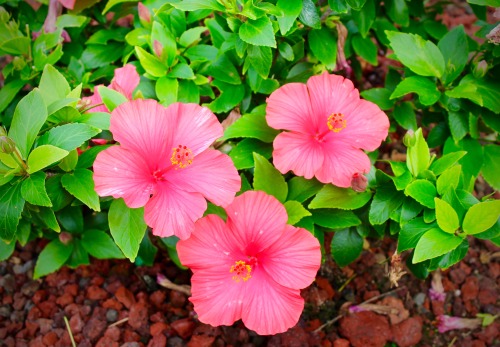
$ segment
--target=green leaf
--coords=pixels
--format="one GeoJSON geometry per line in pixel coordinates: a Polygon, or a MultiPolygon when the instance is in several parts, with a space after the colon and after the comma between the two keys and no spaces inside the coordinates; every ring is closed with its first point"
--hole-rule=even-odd
{"type": "Polygon", "coordinates": [[[309,46],[314,56],[330,70],[334,70],[336,66],[337,52],[337,39],[332,30],[326,27],[322,27],[321,29],[314,29],[309,32],[308,39],[309,46]]]}
{"type": "Polygon", "coordinates": [[[162,77],[166,75],[168,71],[167,67],[155,56],[149,53],[140,47],[136,46],[135,49],[136,54],[142,66],[146,71],[149,75],[156,77],[162,77]]]}
{"type": "Polygon", "coordinates": [[[361,10],[365,4],[367,0],[346,0],[347,4],[353,9],[357,11],[361,10]]]}
{"type": "Polygon", "coordinates": [[[414,256],[412,262],[414,263],[418,263],[428,259],[431,259],[451,251],[456,248],[462,243],[463,239],[454,235],[444,232],[438,228],[434,228],[429,230],[421,237],[416,246],[414,256]]]}
{"type": "Polygon", "coordinates": [[[77,150],[78,149],[74,149],[59,163],[59,167],[63,170],[67,172],[73,171],[76,167],[77,163],[79,159],[79,154],[77,150]]]}
{"type": "Polygon", "coordinates": [[[68,83],[64,77],[56,68],[51,65],[47,64],[44,68],[40,81],[39,87],[40,93],[44,100],[46,106],[50,106],[52,103],[61,99],[65,99],[71,89],[68,83]]]}
{"type": "Polygon", "coordinates": [[[284,206],[286,210],[288,215],[288,219],[287,223],[291,225],[295,225],[297,223],[303,218],[309,216],[311,216],[311,213],[306,209],[305,209],[301,203],[297,201],[289,200],[284,203],[284,206]]]}
{"type": "Polygon", "coordinates": [[[288,181],[288,193],[287,200],[293,200],[298,201],[302,203],[317,193],[324,185],[318,181],[314,178],[309,180],[298,176],[296,176],[288,181]]]}
{"type": "Polygon", "coordinates": [[[493,201],[489,201],[481,202],[472,206],[467,212],[464,218],[462,227],[465,233],[471,235],[483,232],[491,227],[496,223],[499,218],[500,214],[500,200],[495,200],[493,201]]]}
{"type": "Polygon", "coordinates": [[[255,138],[267,143],[271,143],[279,132],[278,130],[272,128],[267,124],[264,113],[252,113],[244,115],[225,130],[222,140],[226,140],[234,138],[238,138],[242,137],[247,138],[255,138]]]}
{"type": "Polygon", "coordinates": [[[71,174],[68,173],[62,176],[61,182],[64,188],[71,194],[81,201],[86,205],[95,211],[100,211],[99,197],[94,189],[94,182],[92,176],[92,171],[85,169],[77,169],[71,174]]]}
{"type": "Polygon", "coordinates": [[[370,223],[374,225],[378,225],[382,224],[388,220],[392,211],[397,209],[403,202],[405,197],[403,193],[395,189],[394,185],[392,183],[388,183],[388,184],[378,187],[370,207],[369,215],[369,219],[370,223]]]}
{"type": "Polygon", "coordinates": [[[200,26],[198,27],[191,28],[182,33],[182,34],[179,39],[179,44],[182,46],[187,47],[199,41],[200,41],[200,35],[209,29],[205,28],[207,27],[200,26]]]}
{"type": "Polygon", "coordinates": [[[395,32],[391,31],[386,31],[386,34],[391,43],[391,46],[400,61],[411,70],[417,74],[423,76],[432,76],[440,78],[444,72],[445,65],[443,56],[436,45],[430,41],[424,40],[420,35],[395,32]]]}
{"type": "Polygon", "coordinates": [[[455,190],[458,187],[462,169],[460,165],[456,165],[446,170],[438,178],[436,183],[437,191],[440,195],[444,195],[449,189],[455,190]]]}
{"type": "Polygon", "coordinates": [[[318,13],[316,6],[312,0],[302,0],[302,8],[299,16],[299,20],[304,24],[310,27],[317,29],[321,28],[321,19],[318,13]]]}
{"type": "Polygon", "coordinates": [[[401,210],[400,225],[404,225],[406,223],[410,221],[422,212],[422,211],[424,207],[419,203],[413,199],[408,197],[406,197],[401,208],[401,210]]]}
{"type": "Polygon", "coordinates": [[[444,155],[440,158],[436,160],[431,164],[430,169],[437,177],[441,174],[446,170],[456,164],[467,152],[463,151],[455,151],[457,152],[452,152],[444,155]]]}
{"type": "Polygon", "coordinates": [[[224,53],[214,61],[210,66],[207,72],[216,79],[226,83],[237,85],[241,84],[240,74],[231,61],[224,53]]]}
{"type": "Polygon", "coordinates": [[[226,9],[216,0],[188,0],[176,1],[170,0],[165,3],[169,3],[176,8],[182,11],[194,11],[207,9],[208,10],[224,11],[226,9]]]}
{"type": "Polygon", "coordinates": [[[86,230],[82,235],[81,241],[83,246],[88,253],[94,257],[98,259],[120,259],[125,258],[123,254],[114,242],[112,238],[108,234],[103,231],[97,230],[86,230]]]}
{"type": "Polygon", "coordinates": [[[349,264],[359,257],[363,248],[363,240],[355,228],[347,228],[342,230],[335,232],[331,244],[331,250],[332,256],[336,263],[341,267],[345,266],[349,264]]]}
{"type": "Polygon", "coordinates": [[[23,159],[27,158],[31,148],[38,133],[48,117],[46,106],[39,90],[38,89],[34,89],[19,101],[15,110],[10,129],[8,135],[15,143],[20,152],[23,159]]]}
{"type": "Polygon", "coordinates": [[[194,79],[195,77],[194,73],[192,69],[188,64],[182,63],[178,63],[173,67],[171,71],[168,75],[168,77],[172,78],[187,79],[194,79]]]}
{"type": "Polygon", "coordinates": [[[275,38],[272,24],[270,20],[266,15],[255,20],[249,19],[244,23],[241,26],[239,30],[239,37],[245,42],[258,46],[266,46],[276,48],[276,42],[275,38]]]}
{"type": "Polygon", "coordinates": [[[67,231],[74,233],[80,233],[84,231],[84,223],[83,214],[81,206],[67,206],[58,213],[57,217],[63,228],[67,231]]]}
{"type": "Polygon", "coordinates": [[[454,143],[453,139],[450,136],[445,143],[443,153],[447,154],[451,152],[464,151],[468,153],[457,162],[462,165],[462,169],[465,177],[465,182],[469,182],[472,176],[477,177],[480,171],[483,164],[483,149],[481,145],[478,140],[469,138],[465,138],[457,143],[454,143]]]}
{"type": "Polygon", "coordinates": [[[392,99],[401,97],[410,93],[415,93],[419,95],[419,99],[421,104],[428,106],[432,105],[438,101],[441,95],[434,82],[424,77],[418,76],[413,76],[404,79],[403,81],[399,83],[394,91],[390,97],[392,99]]]}
{"type": "Polygon", "coordinates": [[[302,10],[302,4],[303,6],[302,0],[278,0],[276,6],[284,12],[284,16],[276,18],[280,27],[280,31],[282,35],[286,35],[295,22],[295,21],[300,14],[302,10]]]}
{"type": "Polygon", "coordinates": [[[98,92],[101,97],[103,102],[107,109],[111,112],[119,105],[128,101],[127,97],[121,93],[104,86],[99,86],[98,88],[98,92]]]}
{"type": "Polygon", "coordinates": [[[451,83],[459,76],[466,66],[468,58],[468,38],[462,25],[459,25],[444,35],[438,43],[438,47],[443,55],[445,64],[445,71],[442,79],[445,84],[451,83]]]}
{"type": "Polygon", "coordinates": [[[53,128],[40,137],[37,143],[39,145],[51,145],[63,149],[67,151],[71,151],[81,146],[86,141],[101,132],[100,130],[89,125],[77,123],[67,124],[53,128]]]}
{"type": "Polygon", "coordinates": [[[272,59],[273,57],[271,48],[262,46],[249,45],[247,52],[250,63],[260,76],[265,79],[268,77],[272,63],[272,59]]]}
{"type": "Polygon", "coordinates": [[[119,59],[122,55],[123,49],[123,44],[116,42],[110,42],[106,45],[87,45],[80,58],[86,70],[89,70],[108,66],[112,63],[119,59]]]}
{"type": "Polygon", "coordinates": [[[234,108],[242,101],[244,97],[245,89],[243,85],[237,85],[235,86],[227,84],[223,82],[213,81],[212,85],[217,87],[221,93],[216,99],[209,104],[203,106],[207,106],[212,112],[217,113],[228,112],[234,108]]]}
{"type": "Polygon", "coordinates": [[[68,155],[70,152],[51,145],[43,145],[34,149],[30,154],[27,161],[28,169],[28,173],[32,174],[62,159],[68,155]]]}
{"type": "Polygon", "coordinates": [[[127,2],[138,2],[138,0],[109,0],[106,4],[106,5],[102,13],[103,15],[109,11],[109,10],[116,5],[127,2]]]}
{"type": "Polygon", "coordinates": [[[433,270],[439,268],[446,269],[457,263],[464,258],[467,253],[469,248],[469,244],[467,239],[463,239],[462,243],[458,247],[451,251],[441,256],[432,259],[429,267],[433,270]]]}
{"type": "Polygon", "coordinates": [[[409,10],[405,0],[385,0],[384,4],[387,14],[392,21],[404,27],[408,27],[410,23],[409,20],[409,10]]]}
{"type": "Polygon", "coordinates": [[[440,228],[444,231],[453,234],[456,232],[459,227],[459,219],[457,214],[453,208],[445,201],[438,198],[434,198],[435,203],[436,215],[437,222],[440,228]]]}
{"type": "Polygon", "coordinates": [[[64,265],[69,258],[72,252],[74,247],[73,243],[69,243],[68,245],[64,245],[58,238],[47,244],[45,248],[41,251],[39,255],[35,266],[33,278],[36,279],[56,271],[57,270],[64,265]]]}
{"type": "Polygon", "coordinates": [[[0,239],[9,242],[14,239],[21,214],[24,208],[25,201],[22,196],[21,191],[21,185],[18,180],[15,184],[6,184],[0,187],[0,239]]]}
{"type": "Polygon", "coordinates": [[[81,265],[90,265],[90,262],[88,253],[83,247],[81,243],[80,239],[73,239],[72,243],[73,245],[73,250],[69,258],[66,263],[67,266],[71,268],[75,268],[81,265]]]}
{"type": "Polygon", "coordinates": [[[137,258],[136,257],[135,264],[138,266],[144,266],[142,265],[151,266],[154,264],[155,257],[157,253],[158,249],[151,241],[148,233],[146,233],[143,238],[140,245],[137,258]]]}
{"type": "Polygon", "coordinates": [[[352,39],[352,45],[355,53],[368,62],[372,65],[377,66],[378,64],[378,48],[373,42],[370,37],[364,37],[360,35],[355,35],[352,39]]]}
{"type": "Polygon", "coordinates": [[[437,193],[435,185],[429,181],[424,179],[417,179],[407,186],[405,190],[405,194],[411,197],[426,207],[431,208],[435,208],[435,204],[434,199],[437,193]]]}
{"type": "Polygon", "coordinates": [[[393,116],[397,123],[401,126],[406,129],[415,131],[417,128],[416,115],[411,102],[403,102],[397,105],[396,105],[393,112],[393,116]]]}
{"type": "Polygon", "coordinates": [[[457,111],[459,112],[450,111],[448,114],[448,124],[453,138],[455,142],[457,142],[464,138],[469,131],[469,126],[467,114],[464,112],[457,111]]]}
{"type": "Polygon", "coordinates": [[[0,261],[2,262],[8,259],[13,253],[15,249],[16,242],[14,241],[7,243],[0,239],[0,261]]]}
{"type": "Polygon", "coordinates": [[[397,249],[399,253],[409,249],[415,248],[422,235],[432,228],[437,228],[437,224],[434,222],[429,224],[424,221],[422,217],[419,217],[414,219],[403,225],[400,231],[398,241],[398,247],[397,249]]]}
{"type": "Polygon", "coordinates": [[[177,101],[178,91],[179,87],[179,83],[177,79],[170,78],[165,76],[157,80],[155,86],[155,91],[157,96],[159,100],[162,105],[167,106],[177,101]]]}
{"type": "Polygon", "coordinates": [[[482,168],[482,174],[487,183],[496,190],[500,190],[500,175],[498,174],[500,171],[500,146],[492,144],[484,146],[484,162],[482,168]]]}
{"type": "Polygon", "coordinates": [[[472,75],[468,74],[460,81],[459,85],[452,89],[445,92],[447,96],[455,98],[466,98],[477,104],[490,110],[497,114],[500,113],[500,83],[497,81],[493,81],[482,79],[475,79],[472,75]]]}
{"type": "Polygon", "coordinates": [[[76,168],[87,168],[93,165],[93,163],[98,153],[110,147],[110,145],[101,145],[99,146],[95,146],[90,148],[86,150],[82,153],[80,154],[76,168]]]}
{"type": "Polygon", "coordinates": [[[428,168],[430,160],[429,148],[423,136],[421,127],[414,134],[415,140],[415,144],[409,147],[407,151],[407,166],[410,171],[414,177],[418,177],[420,173],[421,173],[428,168]]]}
{"type": "Polygon", "coordinates": [[[45,180],[46,176],[44,172],[38,172],[31,175],[22,182],[21,190],[21,194],[24,199],[33,205],[37,205],[51,207],[52,205],[51,201],[47,194],[45,186],[45,180]]]}
{"type": "Polygon", "coordinates": [[[361,221],[353,212],[348,210],[330,209],[317,209],[313,211],[313,217],[314,223],[323,227],[331,229],[342,229],[360,225],[361,221]]]}
{"type": "Polygon", "coordinates": [[[390,100],[391,93],[388,89],[384,88],[371,88],[360,93],[362,97],[376,104],[383,110],[387,110],[391,109],[394,105],[394,101],[390,100]]]}
{"type": "Polygon", "coordinates": [[[14,80],[4,85],[0,90],[0,112],[3,112],[15,97],[22,88],[23,88],[27,81],[26,81],[19,79],[18,80],[14,80]]]}
{"type": "Polygon", "coordinates": [[[371,198],[371,193],[367,191],[362,193],[358,193],[349,188],[342,188],[327,184],[319,191],[311,202],[308,207],[309,209],[326,208],[337,208],[347,210],[357,209],[365,205],[371,198]]]}
{"type": "MultiPolygon", "coordinates": [[[[281,56],[285,59],[289,61],[293,61],[295,57],[292,47],[286,42],[281,42],[278,46],[279,51],[281,56]]],[[[0,110],[1,112],[1,108],[0,110]]]]}
{"type": "Polygon", "coordinates": [[[283,177],[279,171],[263,157],[255,152],[254,154],[254,159],[255,165],[253,186],[255,190],[261,190],[277,198],[279,201],[284,202],[286,199],[288,192],[288,187],[283,177]]]}
{"type": "Polygon", "coordinates": [[[140,244],[146,231],[147,226],[144,220],[144,208],[132,209],[127,207],[122,198],[112,201],[109,211],[109,215],[108,215],[111,234],[116,244],[128,259],[133,262],[137,256],[140,244]]]}
{"type": "Polygon", "coordinates": [[[255,166],[254,162],[253,153],[257,153],[261,155],[267,159],[271,158],[273,148],[271,144],[268,144],[255,139],[250,138],[246,138],[241,141],[233,148],[229,154],[235,166],[239,170],[248,168],[252,168],[255,166]]]}
{"type": "Polygon", "coordinates": [[[178,98],[177,102],[192,103],[199,103],[200,101],[200,93],[199,88],[195,83],[194,81],[190,80],[180,80],[179,83],[178,98]]]}
{"type": "Polygon", "coordinates": [[[360,33],[362,37],[367,37],[367,35],[374,22],[376,15],[375,0],[365,0],[363,1],[348,1],[348,4],[353,3],[357,3],[361,2],[365,3],[363,7],[357,6],[351,6],[356,10],[351,11],[352,18],[356,24],[360,33]]]}

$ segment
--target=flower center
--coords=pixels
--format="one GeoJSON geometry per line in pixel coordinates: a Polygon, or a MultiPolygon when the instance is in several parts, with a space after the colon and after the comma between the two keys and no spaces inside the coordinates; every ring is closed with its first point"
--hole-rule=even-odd
{"type": "Polygon", "coordinates": [[[232,266],[231,267],[229,272],[233,274],[232,279],[236,282],[240,282],[241,280],[246,281],[251,278],[251,274],[252,268],[250,264],[248,264],[244,261],[239,260],[241,261],[236,261],[234,265],[232,266]]]}
{"type": "Polygon", "coordinates": [[[328,128],[332,131],[336,133],[340,132],[342,129],[346,128],[347,124],[343,114],[341,113],[333,113],[328,117],[327,124],[328,128]]]}
{"type": "Polygon", "coordinates": [[[174,166],[177,165],[177,168],[185,168],[193,163],[194,156],[191,150],[185,146],[180,145],[177,147],[173,148],[173,150],[171,158],[171,162],[174,166]]]}

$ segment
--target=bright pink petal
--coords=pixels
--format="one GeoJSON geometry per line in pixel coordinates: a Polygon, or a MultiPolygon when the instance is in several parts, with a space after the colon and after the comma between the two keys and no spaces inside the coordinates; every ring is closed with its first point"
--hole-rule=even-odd
{"type": "Polygon", "coordinates": [[[314,280],[321,263],[321,254],[320,245],[318,241],[311,233],[304,229],[294,227],[287,225],[279,240],[272,245],[259,256],[259,262],[261,262],[263,268],[271,278],[280,284],[288,288],[301,289],[306,287],[311,284],[314,280]]]}
{"type": "Polygon", "coordinates": [[[273,144],[274,149],[273,154],[273,162],[276,168],[283,174],[291,170],[298,176],[302,176],[308,179],[312,178],[322,165],[324,158],[323,150],[321,144],[310,135],[291,132],[283,132],[276,137],[273,144]]]}
{"type": "Polygon", "coordinates": [[[290,83],[281,87],[272,93],[267,100],[266,117],[267,123],[272,127],[276,129],[282,129],[294,131],[301,133],[313,135],[317,133],[319,128],[318,120],[311,107],[310,94],[305,84],[299,83],[290,83]]]}
{"type": "Polygon", "coordinates": [[[210,270],[195,271],[191,279],[191,287],[192,295],[190,300],[194,305],[194,310],[197,314],[200,321],[213,326],[226,325],[231,325],[242,316],[242,309],[246,303],[245,289],[248,282],[236,282],[230,277],[229,269],[225,268],[218,268],[210,270]]]}
{"type": "Polygon", "coordinates": [[[208,108],[193,104],[174,103],[167,107],[167,112],[174,122],[171,126],[175,128],[174,133],[173,147],[180,145],[188,147],[195,156],[206,149],[217,139],[223,135],[223,129],[217,118],[208,108]]]}
{"type": "Polygon", "coordinates": [[[194,271],[202,269],[216,269],[218,268],[228,276],[230,268],[235,263],[235,259],[244,259],[244,254],[237,248],[229,230],[226,226],[224,221],[218,215],[209,215],[195,222],[195,228],[190,237],[186,240],[180,240],[177,244],[177,250],[181,263],[185,266],[189,267],[194,271]]]}
{"type": "Polygon", "coordinates": [[[112,111],[110,129],[115,140],[119,142],[125,148],[136,152],[147,161],[151,172],[164,168],[171,165],[170,159],[172,151],[172,141],[173,135],[176,131],[176,125],[174,121],[174,114],[165,111],[167,110],[155,100],[146,100],[139,99],[121,104],[112,111]]]}
{"type": "Polygon", "coordinates": [[[66,8],[70,9],[74,9],[74,6],[76,2],[76,0],[59,0],[60,3],[66,8]]]}
{"type": "Polygon", "coordinates": [[[89,104],[90,105],[85,108],[93,107],[87,111],[88,113],[99,112],[104,112],[109,113],[109,111],[105,105],[104,105],[99,93],[98,92],[98,87],[99,87],[103,85],[98,85],[94,87],[94,92],[91,96],[82,98],[83,102],[88,100],[89,104]],[[95,106],[98,105],[100,106],[95,106]]]}
{"type": "Polygon", "coordinates": [[[149,199],[154,187],[154,182],[152,177],[147,169],[147,165],[143,158],[135,153],[122,148],[119,146],[113,146],[99,153],[96,158],[93,165],[94,173],[93,177],[95,184],[95,191],[101,196],[112,196],[115,198],[123,198],[128,207],[135,208],[144,206],[149,199]]]}
{"type": "Polygon", "coordinates": [[[357,106],[360,100],[359,93],[350,80],[338,75],[325,73],[321,75],[309,78],[307,85],[310,95],[311,103],[314,114],[318,118],[323,130],[328,130],[327,124],[328,118],[332,113],[341,113],[345,115],[350,115],[357,106]]]}
{"type": "Polygon", "coordinates": [[[257,191],[248,191],[234,199],[233,203],[226,208],[228,218],[227,225],[232,231],[242,250],[249,256],[253,256],[268,247],[279,239],[288,219],[286,211],[283,205],[275,198],[263,192],[257,191]]]}
{"type": "Polygon", "coordinates": [[[233,201],[235,194],[240,190],[241,184],[241,179],[232,161],[229,156],[218,151],[208,149],[198,155],[193,159],[193,163],[184,169],[170,170],[168,174],[167,179],[175,184],[181,189],[191,192],[198,192],[202,194],[209,200],[215,204],[221,206],[226,206],[233,201]]]}
{"type": "Polygon", "coordinates": [[[153,228],[153,234],[161,237],[165,237],[175,235],[182,240],[187,239],[191,234],[194,228],[194,222],[202,217],[207,207],[206,199],[200,193],[192,193],[179,190],[174,187],[166,181],[162,181],[157,184],[155,193],[145,207],[145,220],[147,224],[153,228]]]}
{"type": "Polygon", "coordinates": [[[348,143],[336,141],[334,132],[327,139],[324,144],[325,152],[325,159],[323,164],[320,169],[316,174],[316,178],[323,183],[332,183],[337,186],[342,187],[350,187],[352,176],[356,173],[369,173],[371,164],[368,157],[362,150],[354,148],[348,143]]]}
{"type": "Polygon", "coordinates": [[[134,90],[138,85],[140,81],[140,77],[134,65],[128,64],[123,67],[115,70],[115,74],[113,80],[111,81],[110,88],[117,91],[121,93],[127,97],[127,99],[132,100],[132,94],[134,90]]]}
{"type": "Polygon", "coordinates": [[[285,287],[276,282],[263,271],[256,271],[254,275],[248,281],[242,284],[247,285],[243,303],[242,319],[246,327],[256,332],[261,335],[270,335],[284,332],[295,325],[299,320],[304,304],[304,300],[300,295],[299,290],[285,287]]]}
{"type": "Polygon", "coordinates": [[[346,114],[346,128],[335,134],[336,138],[345,143],[349,143],[354,147],[372,151],[379,147],[381,143],[388,135],[389,123],[387,115],[374,103],[364,100],[359,100],[357,107],[348,114],[346,114]]]}

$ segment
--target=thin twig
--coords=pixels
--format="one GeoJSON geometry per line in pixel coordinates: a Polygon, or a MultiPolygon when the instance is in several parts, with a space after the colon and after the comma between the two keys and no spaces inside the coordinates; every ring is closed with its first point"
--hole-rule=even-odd
{"type": "Polygon", "coordinates": [[[456,341],[457,339],[456,335],[452,340],[448,346],[448,347],[452,347],[456,341]]]}
{"type": "Polygon", "coordinates": [[[76,347],[76,345],[70,326],[68,320],[66,316],[63,316],[64,320],[71,342],[72,346],[75,347],[76,347]]]}
{"type": "Polygon", "coordinates": [[[188,285],[178,285],[172,282],[167,278],[160,274],[157,277],[157,283],[162,286],[168,289],[175,290],[185,294],[188,296],[191,296],[191,287],[188,285]]]}
{"type": "Polygon", "coordinates": [[[107,328],[112,327],[119,325],[128,321],[129,319],[129,317],[125,317],[127,318],[124,318],[108,326],[109,327],[107,328]]]}
{"type": "MultiPolygon", "coordinates": [[[[390,291],[371,298],[365,301],[357,306],[370,303],[384,297],[392,294],[405,288],[407,287],[403,286],[401,287],[400,287],[390,291]]],[[[318,332],[339,320],[340,319],[345,315],[343,314],[337,316],[331,320],[328,321],[313,331],[314,333],[318,332]]]]}
{"type": "Polygon", "coordinates": [[[338,290],[339,293],[341,293],[345,288],[357,275],[356,274],[352,275],[350,278],[349,277],[346,281],[338,290]]]}

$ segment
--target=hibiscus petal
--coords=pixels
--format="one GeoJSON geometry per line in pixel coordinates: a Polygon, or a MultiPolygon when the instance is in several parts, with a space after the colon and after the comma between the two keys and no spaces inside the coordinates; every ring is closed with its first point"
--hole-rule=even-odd
{"type": "Polygon", "coordinates": [[[275,166],[280,172],[284,174],[291,170],[298,176],[302,176],[308,179],[312,178],[319,169],[323,163],[324,157],[323,150],[320,143],[314,139],[311,135],[291,132],[283,132],[276,137],[273,144],[274,149],[273,154],[273,162],[275,166]]]}
{"type": "Polygon", "coordinates": [[[182,240],[187,239],[191,234],[194,228],[194,222],[201,218],[207,207],[206,199],[200,194],[187,192],[178,189],[165,181],[160,181],[156,187],[156,192],[145,206],[145,220],[147,224],[153,228],[153,234],[161,237],[165,237],[175,235],[182,240]]]}
{"type": "Polygon", "coordinates": [[[245,301],[245,288],[248,282],[237,282],[233,281],[228,269],[224,268],[219,268],[211,270],[195,271],[191,279],[191,286],[192,295],[190,300],[194,305],[194,309],[197,314],[200,321],[213,326],[226,325],[231,325],[242,316],[242,308],[245,301]]]}
{"type": "Polygon", "coordinates": [[[294,131],[301,133],[313,135],[318,132],[318,119],[314,114],[311,105],[309,92],[306,85],[301,83],[290,83],[281,87],[272,93],[267,100],[266,119],[269,125],[276,129],[282,129],[294,131]]]}
{"type": "Polygon", "coordinates": [[[112,196],[115,198],[123,198],[128,207],[135,208],[144,206],[149,199],[154,187],[154,182],[152,177],[147,170],[147,165],[141,156],[131,151],[124,149],[119,146],[113,146],[99,153],[96,158],[93,165],[94,172],[93,177],[95,184],[95,191],[101,196],[112,196]]]}
{"type": "Polygon", "coordinates": [[[299,320],[304,304],[304,300],[300,295],[300,290],[288,288],[279,284],[262,271],[256,271],[254,275],[245,284],[247,285],[244,299],[244,306],[242,314],[242,319],[246,327],[256,332],[261,335],[270,335],[284,332],[295,325],[299,320]]]}
{"type": "Polygon", "coordinates": [[[224,221],[218,215],[209,215],[195,222],[195,228],[190,237],[186,240],[180,240],[177,244],[177,250],[181,263],[185,266],[189,267],[194,271],[201,269],[221,268],[229,274],[229,270],[236,260],[244,259],[243,253],[237,248],[230,231],[226,226],[224,221]]]}
{"type": "Polygon", "coordinates": [[[85,108],[92,107],[86,112],[89,113],[100,112],[104,112],[109,113],[109,111],[105,105],[104,105],[101,97],[99,93],[98,92],[99,87],[103,85],[98,85],[94,87],[94,92],[91,96],[82,98],[82,101],[87,102],[89,102],[89,106],[85,108]],[[100,106],[95,106],[95,105],[99,105],[100,106]]]}
{"type": "Polygon", "coordinates": [[[140,77],[137,71],[135,66],[131,64],[128,64],[123,67],[115,70],[114,77],[111,82],[110,88],[117,91],[121,93],[127,97],[127,99],[132,100],[132,94],[134,90],[138,85],[140,81],[140,77]]]}
{"type": "Polygon", "coordinates": [[[320,245],[317,239],[305,229],[294,227],[287,225],[279,240],[272,245],[259,256],[259,262],[261,262],[264,269],[270,277],[280,284],[288,288],[301,289],[306,287],[312,283],[320,266],[321,260],[321,256],[320,245]]]}
{"type": "Polygon", "coordinates": [[[354,148],[348,143],[344,143],[336,140],[333,132],[324,144],[325,150],[325,159],[323,164],[320,169],[316,174],[316,178],[323,183],[332,183],[337,186],[342,187],[350,187],[352,176],[356,173],[368,173],[371,165],[369,158],[362,150],[354,148]]]}
{"type": "Polygon", "coordinates": [[[207,108],[194,104],[175,103],[167,106],[167,112],[174,120],[173,126],[175,127],[174,138],[174,146],[182,145],[188,147],[195,156],[206,149],[217,139],[223,135],[223,129],[216,116],[207,108]]]}
{"type": "Polygon", "coordinates": [[[110,129],[115,140],[121,143],[124,148],[135,151],[147,161],[151,172],[161,169],[170,164],[170,158],[172,151],[172,138],[175,131],[175,119],[173,114],[166,112],[166,109],[155,100],[145,100],[139,99],[121,104],[112,112],[110,129]]]}
{"type": "Polygon", "coordinates": [[[195,157],[192,164],[183,169],[174,170],[170,170],[167,175],[167,179],[175,184],[181,189],[191,192],[198,192],[202,194],[209,200],[215,204],[221,206],[226,206],[233,201],[235,194],[240,190],[241,184],[241,179],[232,161],[229,156],[218,151],[208,149],[195,157]]]}
{"type": "Polygon", "coordinates": [[[275,198],[263,192],[257,191],[248,191],[234,199],[233,203],[226,208],[228,218],[227,223],[228,228],[234,233],[234,236],[240,247],[247,255],[255,255],[269,246],[280,238],[283,229],[288,219],[286,211],[283,205],[275,198]]]}
{"type": "Polygon", "coordinates": [[[336,138],[343,142],[348,142],[354,147],[372,151],[379,147],[381,143],[388,135],[389,121],[387,115],[374,103],[364,100],[359,100],[355,109],[346,117],[347,127],[336,134],[336,138]]]}

